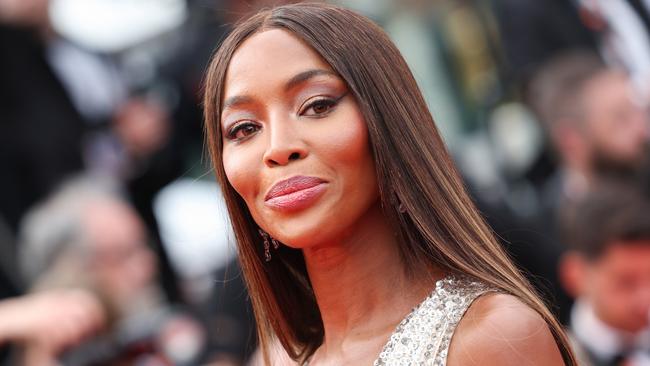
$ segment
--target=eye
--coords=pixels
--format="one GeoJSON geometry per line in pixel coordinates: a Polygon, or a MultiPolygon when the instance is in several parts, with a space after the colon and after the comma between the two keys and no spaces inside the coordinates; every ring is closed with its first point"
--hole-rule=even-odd
{"type": "Polygon", "coordinates": [[[236,123],[227,131],[226,138],[233,141],[242,141],[246,139],[256,133],[260,129],[259,125],[250,121],[242,121],[237,123],[236,123]]]}
{"type": "Polygon", "coordinates": [[[318,117],[323,116],[329,113],[338,103],[341,97],[336,99],[325,97],[318,97],[318,99],[308,103],[302,110],[300,114],[306,116],[318,117]]]}

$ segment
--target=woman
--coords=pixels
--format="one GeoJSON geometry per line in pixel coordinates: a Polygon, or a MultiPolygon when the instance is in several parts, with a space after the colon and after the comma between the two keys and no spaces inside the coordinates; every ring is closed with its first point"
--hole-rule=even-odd
{"type": "MultiPolygon", "coordinates": [[[[402,57],[378,26],[351,11],[324,4],[297,4],[264,11],[238,25],[215,54],[207,73],[204,100],[207,138],[218,180],[223,188],[239,248],[240,258],[258,323],[258,335],[265,351],[279,343],[298,364],[321,365],[415,364],[456,365],[574,365],[573,358],[561,328],[502,251],[466,193],[413,78],[402,57]]],[[[266,351],[266,364],[272,362],[266,351]]]]}

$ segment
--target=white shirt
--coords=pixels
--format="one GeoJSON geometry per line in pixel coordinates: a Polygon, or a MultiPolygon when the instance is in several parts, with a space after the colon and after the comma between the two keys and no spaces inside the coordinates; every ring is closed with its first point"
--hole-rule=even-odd
{"type": "Polygon", "coordinates": [[[586,348],[594,355],[598,358],[604,360],[611,359],[620,353],[626,350],[631,350],[629,358],[634,366],[650,366],[650,327],[647,328],[636,334],[631,334],[627,332],[616,329],[602,322],[596,315],[591,305],[585,301],[577,300],[572,309],[570,325],[574,335],[579,343],[586,348]]]}
{"type": "MultiPolygon", "coordinates": [[[[608,30],[601,41],[601,53],[608,63],[617,66],[621,66],[629,72],[633,83],[638,92],[643,96],[650,96],[650,35],[644,25],[642,20],[631,5],[625,0],[574,0],[577,4],[600,16],[608,25],[608,30]]],[[[650,9],[650,0],[644,0],[644,5],[650,9]]]]}

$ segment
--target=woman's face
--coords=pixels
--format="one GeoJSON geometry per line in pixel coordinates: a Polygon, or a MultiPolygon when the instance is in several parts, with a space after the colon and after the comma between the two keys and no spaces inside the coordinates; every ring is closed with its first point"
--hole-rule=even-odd
{"type": "Polygon", "coordinates": [[[373,159],[369,148],[367,127],[355,99],[347,88],[345,83],[317,53],[287,31],[274,29],[256,34],[244,42],[234,54],[226,76],[221,123],[223,138],[223,164],[229,182],[244,200],[258,225],[278,240],[294,248],[301,248],[343,240],[357,222],[379,199],[373,159]]]}

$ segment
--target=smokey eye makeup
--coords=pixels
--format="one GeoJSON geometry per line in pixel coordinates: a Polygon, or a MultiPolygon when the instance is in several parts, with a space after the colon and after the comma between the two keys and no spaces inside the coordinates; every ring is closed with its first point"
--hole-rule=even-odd
{"type": "MultiPolygon", "coordinates": [[[[294,94],[294,98],[298,100],[303,99],[303,102],[297,106],[294,113],[299,117],[313,118],[316,119],[323,118],[331,114],[336,108],[344,97],[348,96],[349,92],[344,86],[340,85],[341,81],[337,79],[336,81],[330,80],[315,80],[304,86],[300,92],[294,94]]],[[[245,110],[240,110],[233,113],[222,123],[223,127],[223,135],[225,140],[235,142],[242,142],[258,133],[264,128],[264,124],[256,119],[253,115],[245,110]]],[[[246,96],[237,96],[229,99],[236,101],[245,101],[247,104],[254,103],[253,98],[246,96]]],[[[238,103],[229,103],[227,107],[232,108],[232,104],[240,104],[238,103]]]]}
{"type": "Polygon", "coordinates": [[[299,115],[303,116],[314,117],[322,117],[329,114],[331,112],[337,107],[339,103],[347,94],[346,92],[337,97],[331,97],[322,95],[311,98],[304,103],[299,110],[299,115]]]}

